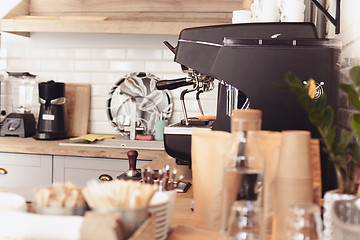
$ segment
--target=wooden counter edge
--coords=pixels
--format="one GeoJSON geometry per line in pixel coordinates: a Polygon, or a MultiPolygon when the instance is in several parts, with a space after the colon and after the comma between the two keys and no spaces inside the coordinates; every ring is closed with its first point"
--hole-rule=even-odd
{"type": "MultiPolygon", "coordinates": [[[[93,147],[63,146],[59,145],[59,143],[66,140],[36,140],[30,137],[26,138],[12,137],[0,137],[0,152],[13,153],[32,154],[55,155],[68,156],[89,157],[104,158],[127,159],[127,152],[131,149],[119,148],[111,148],[93,147]]],[[[164,150],[152,150],[136,149],[139,154],[138,159],[141,160],[149,160],[149,161],[161,159],[171,159],[164,150]]]]}

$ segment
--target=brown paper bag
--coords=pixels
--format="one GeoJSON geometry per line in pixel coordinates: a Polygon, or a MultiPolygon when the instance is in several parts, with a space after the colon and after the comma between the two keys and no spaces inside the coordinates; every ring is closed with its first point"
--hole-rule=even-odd
{"type": "Polygon", "coordinates": [[[196,227],[203,228],[210,230],[220,231],[221,227],[223,194],[223,176],[226,151],[230,142],[231,134],[226,132],[218,131],[206,131],[194,128],[192,131],[192,144],[191,149],[192,169],[194,204],[194,224],[196,227]]]}
{"type": "Polygon", "coordinates": [[[274,203],[273,200],[276,194],[275,189],[275,181],[279,159],[280,145],[281,145],[282,135],[280,132],[261,131],[260,139],[265,156],[266,160],[265,172],[264,193],[264,221],[266,232],[271,232],[272,227],[273,213],[273,207],[274,203]]]}

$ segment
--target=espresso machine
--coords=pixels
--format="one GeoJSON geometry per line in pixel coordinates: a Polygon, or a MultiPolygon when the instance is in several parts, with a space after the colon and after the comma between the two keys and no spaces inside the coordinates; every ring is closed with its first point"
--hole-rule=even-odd
{"type": "MultiPolygon", "coordinates": [[[[190,86],[190,89],[183,90],[180,97],[182,102],[184,119],[180,123],[172,124],[164,129],[164,142],[167,153],[179,162],[187,162],[191,167],[191,132],[193,127],[200,127],[207,131],[216,130],[230,131],[230,118],[232,110],[249,108],[263,110],[262,129],[274,131],[291,130],[307,130],[311,132],[313,138],[318,138],[319,134],[309,121],[307,114],[290,94],[275,84],[285,85],[285,77],[288,72],[292,72],[304,80],[304,85],[310,77],[316,80],[316,96],[326,93],[329,105],[333,107],[336,116],[338,104],[339,60],[341,48],[341,42],[331,39],[319,39],[315,26],[311,23],[250,23],[241,24],[217,25],[183,29],[180,33],[176,48],[169,43],[165,43],[175,55],[174,61],[180,64],[183,70],[189,75],[182,79],[159,81],[158,89],[174,89],[178,87],[190,86]],[[200,101],[199,93],[211,90],[211,85],[215,79],[219,79],[216,120],[203,122],[198,120],[194,122],[187,119],[184,95],[188,92],[197,91],[196,98],[200,101]]],[[[322,152],[322,163],[323,182],[329,186],[323,186],[324,191],[335,187],[335,179],[332,168],[322,152]]],[[[199,110],[201,114],[201,104],[199,110]]]]}
{"type": "Polygon", "coordinates": [[[28,72],[8,72],[11,98],[12,112],[8,114],[2,123],[1,130],[1,136],[6,136],[29,137],[35,134],[36,121],[33,113],[31,113],[33,95],[36,84],[36,75],[31,74],[28,72]]]}
{"type": "Polygon", "coordinates": [[[37,128],[34,138],[40,140],[49,140],[64,139],[68,137],[66,126],[64,105],[66,100],[65,97],[65,84],[51,80],[52,81],[43,82],[39,83],[38,87],[39,89],[39,95],[40,109],[37,128]]]}

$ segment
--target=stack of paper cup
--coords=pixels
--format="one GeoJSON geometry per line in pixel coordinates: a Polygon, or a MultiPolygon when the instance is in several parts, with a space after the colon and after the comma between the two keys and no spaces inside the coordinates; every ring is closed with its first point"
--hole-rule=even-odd
{"type": "Polygon", "coordinates": [[[302,22],[304,21],[304,17],[305,7],[304,0],[279,0],[279,4],[281,12],[281,22],[302,22]]]}
{"type": "Polygon", "coordinates": [[[172,219],[173,218],[174,206],[175,204],[177,191],[176,190],[172,190],[170,191],[164,191],[164,192],[169,198],[167,210],[167,224],[166,222],[167,228],[167,232],[169,233],[171,229],[172,219]]]}
{"type": "Polygon", "coordinates": [[[232,22],[233,24],[240,23],[250,23],[251,21],[251,11],[243,10],[236,10],[234,11],[233,12],[232,22]]]}
{"type": "Polygon", "coordinates": [[[150,211],[154,213],[156,218],[155,231],[155,239],[158,240],[163,240],[167,238],[167,225],[169,198],[169,196],[163,192],[156,192],[152,199],[150,203],[149,210],[150,211]]]}
{"type": "Polygon", "coordinates": [[[280,10],[278,4],[276,0],[263,0],[262,5],[262,10],[260,15],[259,16],[259,22],[279,22],[280,20],[280,10]]]}
{"type": "Polygon", "coordinates": [[[280,20],[280,11],[278,1],[282,1],[280,0],[264,0],[260,1],[253,1],[255,2],[251,5],[252,21],[255,22],[279,22],[280,20]]]}
{"type": "Polygon", "coordinates": [[[286,217],[289,212],[289,207],[293,204],[299,202],[313,202],[313,191],[312,189],[313,181],[310,152],[310,132],[306,131],[282,131],[282,138],[277,175],[275,181],[276,194],[274,210],[273,239],[286,239],[284,234],[286,234],[286,217]]]}

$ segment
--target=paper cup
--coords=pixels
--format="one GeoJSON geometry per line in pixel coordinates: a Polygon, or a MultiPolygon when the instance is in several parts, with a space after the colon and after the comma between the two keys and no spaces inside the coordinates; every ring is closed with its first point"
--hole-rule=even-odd
{"type": "Polygon", "coordinates": [[[278,5],[276,1],[264,1],[262,4],[262,11],[260,15],[259,16],[259,21],[264,22],[279,22],[280,20],[280,10],[278,5]]]}
{"type": "Polygon", "coordinates": [[[174,206],[175,204],[177,191],[175,190],[171,190],[173,191],[165,191],[164,193],[169,197],[169,201],[168,203],[166,219],[167,233],[169,233],[171,229],[172,220],[173,218],[174,206]]]}
{"type": "Polygon", "coordinates": [[[237,11],[233,11],[232,23],[234,24],[239,23],[250,23],[251,21],[251,11],[241,10],[235,10],[237,11]]]}
{"type": "Polygon", "coordinates": [[[287,0],[283,2],[281,12],[281,21],[284,22],[303,22],[304,20],[304,12],[306,7],[305,4],[297,0],[287,0]]]}
{"type": "Polygon", "coordinates": [[[170,198],[166,192],[156,192],[152,199],[150,203],[149,210],[150,211],[154,213],[156,218],[155,229],[155,239],[158,240],[166,239],[167,235],[167,226],[168,212],[169,202],[170,198]]]}
{"type": "Polygon", "coordinates": [[[278,178],[275,183],[276,191],[276,197],[274,209],[273,232],[273,239],[286,239],[285,235],[287,226],[286,218],[289,213],[291,205],[298,202],[307,202],[311,203],[313,200],[312,183],[312,179],[294,179],[282,179],[278,178]]]}
{"type": "Polygon", "coordinates": [[[280,153],[278,169],[277,177],[281,178],[292,179],[305,179],[312,178],[312,168],[310,146],[310,131],[282,131],[282,140],[280,148],[280,153]]]}

